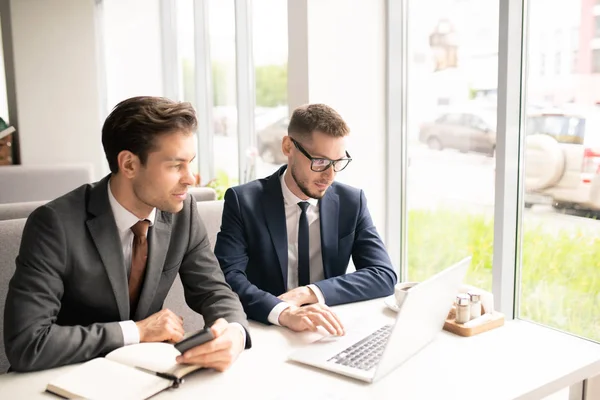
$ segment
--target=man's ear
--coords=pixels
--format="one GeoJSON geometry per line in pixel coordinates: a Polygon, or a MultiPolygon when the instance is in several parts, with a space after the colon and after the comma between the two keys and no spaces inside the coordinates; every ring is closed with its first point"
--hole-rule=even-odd
{"type": "Polygon", "coordinates": [[[119,168],[119,172],[123,174],[126,178],[133,178],[136,174],[139,168],[140,162],[138,156],[127,150],[123,150],[118,154],[117,159],[118,164],[119,168]]]}
{"type": "Polygon", "coordinates": [[[291,155],[292,147],[294,146],[290,136],[285,136],[283,137],[282,142],[282,150],[283,154],[287,157],[291,155]]]}

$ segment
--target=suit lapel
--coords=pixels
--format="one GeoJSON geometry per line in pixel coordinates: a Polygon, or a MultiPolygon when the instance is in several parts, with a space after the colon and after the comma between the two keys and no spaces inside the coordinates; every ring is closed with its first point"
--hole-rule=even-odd
{"type": "Polygon", "coordinates": [[[150,228],[148,239],[149,243],[149,249],[147,263],[144,280],[138,305],[135,314],[135,321],[140,320],[146,317],[155,295],[162,273],[170,241],[171,233],[170,214],[162,212],[157,210],[157,217],[154,226],[150,228]]]}
{"type": "Polygon", "coordinates": [[[263,209],[271,239],[276,252],[282,274],[284,291],[287,291],[288,273],[288,251],[286,222],[285,209],[282,191],[281,190],[281,183],[279,178],[285,167],[285,165],[269,178],[266,185],[264,196],[262,203],[263,209]]]}
{"type": "Polygon", "coordinates": [[[104,266],[113,291],[121,320],[129,320],[129,303],[127,279],[122,246],[114,217],[110,205],[108,198],[107,186],[109,177],[106,177],[91,189],[88,207],[88,212],[94,216],[85,222],[104,266]]]}
{"type": "Polygon", "coordinates": [[[338,255],[338,243],[339,211],[339,196],[331,191],[332,188],[329,188],[324,197],[319,202],[319,209],[321,237],[321,247],[324,271],[324,275],[326,279],[332,276],[330,271],[335,259],[338,255]]]}

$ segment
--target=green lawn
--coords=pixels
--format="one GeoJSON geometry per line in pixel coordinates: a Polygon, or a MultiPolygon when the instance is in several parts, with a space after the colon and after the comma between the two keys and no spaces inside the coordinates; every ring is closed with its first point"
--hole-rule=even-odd
{"type": "MultiPolygon", "coordinates": [[[[521,275],[520,317],[538,322],[595,340],[600,342],[600,228],[597,236],[584,235],[580,232],[551,234],[538,227],[525,224],[523,235],[523,264],[521,275]]],[[[413,281],[421,281],[467,255],[472,255],[473,259],[466,282],[491,292],[493,245],[493,220],[480,215],[444,210],[410,210],[408,225],[408,251],[409,279],[413,281]]]]}

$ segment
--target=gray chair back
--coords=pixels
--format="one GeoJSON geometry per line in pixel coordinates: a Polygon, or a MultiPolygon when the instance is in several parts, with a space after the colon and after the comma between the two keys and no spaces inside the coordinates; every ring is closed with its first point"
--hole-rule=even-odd
{"type": "Polygon", "coordinates": [[[26,218],[36,209],[46,203],[46,201],[36,201],[32,202],[10,203],[0,204],[0,221],[5,220],[15,219],[26,218]]]}
{"type": "Polygon", "coordinates": [[[9,282],[14,274],[15,268],[15,261],[18,254],[23,230],[26,219],[14,219],[12,220],[0,221],[0,314],[0,374],[5,373],[9,366],[8,360],[6,356],[3,337],[4,311],[9,282]]]}
{"type": "Polygon", "coordinates": [[[214,188],[206,187],[188,187],[188,192],[194,197],[197,202],[204,201],[210,201],[217,200],[217,194],[214,188]]]}
{"type": "Polygon", "coordinates": [[[92,166],[87,164],[74,164],[72,165],[45,165],[41,166],[19,165],[3,166],[0,170],[0,203],[13,203],[48,200],[52,200],[82,185],[92,181],[92,166]]]}
{"type": "MultiPolygon", "coordinates": [[[[200,315],[188,307],[185,301],[182,283],[178,274],[165,300],[164,306],[172,311],[177,315],[183,316],[184,322],[184,327],[186,332],[191,332],[199,330],[204,327],[204,320],[200,315]]],[[[211,249],[214,250],[217,234],[220,230],[224,201],[202,201],[196,203],[200,217],[206,227],[211,245],[211,249]]]]}

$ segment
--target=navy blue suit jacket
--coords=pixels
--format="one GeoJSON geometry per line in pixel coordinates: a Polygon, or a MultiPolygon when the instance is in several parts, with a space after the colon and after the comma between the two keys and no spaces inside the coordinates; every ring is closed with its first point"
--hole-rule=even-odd
{"type": "MultiPolygon", "coordinates": [[[[280,301],[276,296],[287,292],[288,256],[286,221],[280,178],[286,165],[271,176],[228,189],[225,198],[221,229],[217,237],[215,252],[228,283],[239,296],[249,318],[266,323],[270,312],[280,301]]],[[[373,224],[363,191],[344,184],[334,182],[319,203],[321,234],[321,246],[325,279],[313,283],[322,291],[326,304],[330,306],[375,298],[392,294],[397,278],[384,245],[373,224]],[[351,255],[356,269],[354,273],[345,274],[351,255]]]]}

